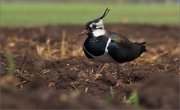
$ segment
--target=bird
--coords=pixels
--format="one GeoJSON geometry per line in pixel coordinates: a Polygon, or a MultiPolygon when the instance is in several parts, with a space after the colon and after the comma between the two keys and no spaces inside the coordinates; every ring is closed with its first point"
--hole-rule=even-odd
{"type": "Polygon", "coordinates": [[[107,31],[104,26],[103,20],[109,12],[110,10],[111,9],[107,8],[106,9],[101,17],[98,18],[93,20],[86,23],[85,28],[79,35],[80,36],[81,36],[85,34],[87,35],[86,41],[85,39],[83,46],[83,50],[87,58],[90,59],[102,62],[103,63],[112,63],[121,64],[123,63],[132,61],[137,58],[143,53],[147,51],[146,48],[146,42],[139,42],[141,43],[136,42],[132,42],[124,35],[119,33],[107,31]]]}

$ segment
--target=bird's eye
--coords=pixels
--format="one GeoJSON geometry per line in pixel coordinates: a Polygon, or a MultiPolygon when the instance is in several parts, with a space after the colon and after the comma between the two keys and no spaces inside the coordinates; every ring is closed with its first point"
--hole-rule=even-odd
{"type": "Polygon", "coordinates": [[[96,25],[93,24],[92,27],[94,30],[96,27],[96,25]]]}

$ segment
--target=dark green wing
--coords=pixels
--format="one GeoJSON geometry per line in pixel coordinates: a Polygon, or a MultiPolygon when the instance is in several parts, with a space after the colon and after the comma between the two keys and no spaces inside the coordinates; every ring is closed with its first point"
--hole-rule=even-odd
{"type": "Polygon", "coordinates": [[[121,34],[113,33],[114,32],[109,32],[108,35],[111,39],[111,40],[117,44],[119,46],[125,48],[131,48],[132,47],[132,43],[127,39],[127,37],[121,34]]]}
{"type": "Polygon", "coordinates": [[[121,63],[131,61],[140,56],[142,53],[146,51],[146,48],[144,44],[146,42],[138,43],[134,43],[128,40],[127,37],[121,34],[113,33],[109,33],[109,37],[113,40],[112,41],[109,45],[108,48],[108,54],[114,59],[118,62],[121,63]]]}

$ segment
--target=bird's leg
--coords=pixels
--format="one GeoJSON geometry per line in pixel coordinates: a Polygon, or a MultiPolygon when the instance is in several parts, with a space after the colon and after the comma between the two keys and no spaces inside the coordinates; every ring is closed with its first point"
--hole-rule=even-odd
{"type": "Polygon", "coordinates": [[[104,65],[103,63],[100,67],[100,71],[97,72],[95,78],[95,80],[99,78],[100,77],[102,77],[101,71],[102,73],[104,69],[106,66],[106,62],[104,65]]]}
{"type": "Polygon", "coordinates": [[[120,76],[119,75],[119,69],[120,71],[119,66],[117,63],[116,68],[117,66],[117,72],[116,70],[117,73],[116,74],[118,80],[120,76]]]}
{"type": "Polygon", "coordinates": [[[120,80],[122,79],[122,75],[119,64],[117,64],[117,79],[120,80]]]}

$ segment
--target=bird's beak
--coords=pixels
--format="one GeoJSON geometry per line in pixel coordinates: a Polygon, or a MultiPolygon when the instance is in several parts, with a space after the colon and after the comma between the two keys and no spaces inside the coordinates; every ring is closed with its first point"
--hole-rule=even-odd
{"type": "Polygon", "coordinates": [[[80,36],[81,36],[88,33],[88,30],[84,30],[79,34],[77,35],[80,36]]]}

